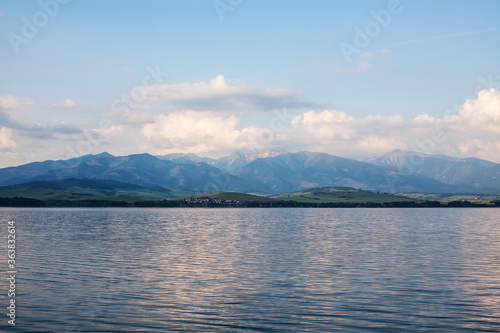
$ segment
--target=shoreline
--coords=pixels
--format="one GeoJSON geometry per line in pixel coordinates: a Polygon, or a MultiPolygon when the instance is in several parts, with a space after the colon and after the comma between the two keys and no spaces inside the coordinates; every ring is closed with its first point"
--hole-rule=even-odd
{"type": "Polygon", "coordinates": [[[347,202],[313,203],[294,201],[281,201],[267,202],[232,200],[217,200],[209,199],[204,202],[191,202],[187,200],[157,200],[147,201],[143,200],[131,201],[89,199],[85,200],[42,200],[19,197],[12,198],[0,198],[0,207],[19,208],[23,207],[30,208],[74,208],[78,207],[83,208],[186,208],[500,208],[500,202],[480,203],[474,203],[466,200],[454,201],[443,203],[434,200],[418,201],[385,202],[381,203],[373,202],[347,202]]]}

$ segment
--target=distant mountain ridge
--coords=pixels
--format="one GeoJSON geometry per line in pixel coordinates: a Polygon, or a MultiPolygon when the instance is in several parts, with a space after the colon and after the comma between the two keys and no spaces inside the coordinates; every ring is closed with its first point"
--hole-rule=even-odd
{"type": "Polygon", "coordinates": [[[232,191],[250,193],[273,194],[287,193],[317,187],[349,187],[366,190],[399,193],[500,193],[500,164],[473,158],[457,158],[440,155],[426,155],[413,152],[395,151],[364,162],[323,153],[302,151],[297,153],[270,151],[257,152],[240,151],[218,159],[202,157],[192,154],[170,154],[156,157],[149,154],[139,154],[117,157],[107,153],[89,155],[67,160],[36,162],[14,167],[0,169],[0,187],[37,181],[52,181],[66,179],[103,179],[145,186],[158,186],[171,189],[199,192],[232,191]]]}
{"type": "Polygon", "coordinates": [[[0,190],[32,189],[43,189],[66,190],[72,190],[87,187],[104,190],[110,190],[118,188],[133,190],[148,190],[166,193],[170,193],[170,190],[159,186],[144,186],[111,180],[101,179],[83,179],[69,178],[64,180],[52,181],[32,181],[25,183],[0,187],[0,190]]]}
{"type": "Polygon", "coordinates": [[[66,167],[71,167],[79,165],[79,164],[89,162],[97,158],[106,157],[111,157],[112,155],[106,152],[95,155],[85,155],[83,156],[65,160],[49,160],[41,162],[34,162],[14,167],[9,167],[0,169],[0,185],[11,185],[23,182],[32,177],[35,177],[47,172],[66,167]]]}
{"type": "Polygon", "coordinates": [[[224,189],[236,191],[248,189],[252,186],[245,181],[204,163],[192,164],[180,164],[160,159],[148,154],[140,154],[118,157],[107,154],[87,155],[81,159],[81,163],[76,165],[63,163],[55,163],[51,161],[52,165],[60,166],[62,168],[48,168],[44,163],[38,174],[30,169],[30,173],[25,173],[26,166],[20,166],[20,171],[17,175],[13,168],[0,169],[0,186],[10,185],[35,181],[50,181],[73,178],[80,179],[106,179],[146,186],[160,186],[175,189],[203,191],[212,187],[216,188],[221,180],[224,189]],[[5,171],[11,178],[4,176],[5,171]]]}
{"type": "Polygon", "coordinates": [[[197,155],[190,153],[186,154],[182,153],[173,153],[171,154],[161,155],[157,155],[156,157],[162,160],[166,160],[177,163],[184,164],[188,164],[205,163],[209,165],[211,165],[217,160],[206,157],[201,157],[197,155]]]}
{"type": "Polygon", "coordinates": [[[417,192],[439,191],[441,189],[448,191],[453,191],[452,187],[431,179],[417,175],[411,175],[402,179],[395,186],[388,181],[389,172],[378,166],[368,163],[321,153],[303,152],[295,153],[287,153],[271,158],[257,160],[244,166],[239,176],[245,179],[253,179],[263,185],[269,193],[284,193],[307,189],[313,187],[323,187],[344,186],[360,189],[390,192],[396,191],[417,192]]]}
{"type": "Polygon", "coordinates": [[[287,152],[269,151],[256,152],[245,150],[241,150],[217,159],[207,158],[209,157],[203,157],[190,153],[186,154],[180,153],[175,153],[157,156],[159,159],[172,161],[173,162],[183,164],[193,164],[202,162],[220,169],[234,175],[238,174],[242,167],[251,162],[259,158],[263,158],[274,157],[287,152]]]}
{"type": "Polygon", "coordinates": [[[441,155],[428,155],[416,152],[398,151],[394,151],[388,154],[368,160],[369,163],[383,167],[387,170],[417,174],[451,185],[455,185],[464,188],[464,190],[473,192],[480,191],[492,192],[500,190],[500,165],[492,162],[475,158],[458,158],[441,155]]]}

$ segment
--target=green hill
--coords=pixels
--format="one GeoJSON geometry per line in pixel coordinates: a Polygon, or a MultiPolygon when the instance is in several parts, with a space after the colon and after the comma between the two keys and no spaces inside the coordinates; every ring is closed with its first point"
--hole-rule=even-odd
{"type": "Polygon", "coordinates": [[[243,200],[249,202],[271,202],[288,201],[317,204],[322,203],[361,203],[368,202],[375,203],[398,202],[419,202],[420,200],[403,196],[388,194],[373,193],[368,191],[358,190],[347,187],[337,187],[335,188],[317,188],[271,197],[266,197],[249,194],[233,192],[220,192],[173,198],[169,200],[178,200],[194,198],[204,198],[230,200],[243,200]]]}
{"type": "Polygon", "coordinates": [[[173,190],[158,186],[144,186],[111,180],[97,179],[67,179],[55,181],[34,181],[22,184],[0,187],[0,197],[21,197],[42,200],[73,200],[92,199],[111,200],[108,198],[123,198],[128,201],[132,198],[147,200],[159,200],[192,194],[190,191],[173,190]]]}
{"type": "Polygon", "coordinates": [[[317,188],[271,197],[279,200],[309,203],[359,203],[368,202],[375,203],[398,202],[418,202],[419,200],[403,196],[395,195],[384,193],[375,193],[368,191],[358,190],[346,187],[341,187],[337,188],[317,188]]]}
{"type": "Polygon", "coordinates": [[[178,197],[169,200],[178,200],[196,198],[222,199],[225,200],[239,200],[251,202],[277,202],[280,200],[256,195],[234,192],[218,192],[214,193],[202,194],[190,196],[178,197]]]}

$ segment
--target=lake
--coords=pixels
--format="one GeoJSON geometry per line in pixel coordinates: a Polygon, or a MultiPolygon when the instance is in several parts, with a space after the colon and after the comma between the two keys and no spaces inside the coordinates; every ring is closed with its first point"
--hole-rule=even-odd
{"type": "Polygon", "coordinates": [[[20,332],[150,332],[186,331],[199,332],[500,332],[500,210],[492,208],[448,209],[185,209],[88,209],[84,208],[60,209],[0,208],[2,256],[0,286],[1,330],[20,332]],[[8,288],[7,273],[7,224],[9,220],[16,220],[16,327],[7,325],[8,288]]]}

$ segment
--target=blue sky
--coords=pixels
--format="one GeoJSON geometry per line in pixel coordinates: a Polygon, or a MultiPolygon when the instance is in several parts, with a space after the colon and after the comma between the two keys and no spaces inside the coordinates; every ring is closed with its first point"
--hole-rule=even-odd
{"type": "MultiPolygon", "coordinates": [[[[258,0],[174,1],[0,1],[0,116],[0,166],[14,165],[35,160],[67,158],[70,151],[97,153],[105,150],[117,155],[141,152],[160,154],[172,152],[191,152],[207,156],[219,156],[237,149],[299,149],[316,150],[361,159],[393,149],[417,149],[416,140],[432,139],[431,130],[442,123],[452,107],[455,113],[484,115],[484,123],[476,126],[489,126],[500,111],[496,108],[500,67],[500,1],[262,1],[258,0]],[[140,87],[148,72],[147,68],[169,73],[157,81],[148,80],[146,98],[130,107],[126,117],[118,116],[112,106],[114,101],[140,87]],[[288,117],[279,131],[269,124],[285,109],[288,117]],[[355,44],[358,30],[371,34],[368,45],[355,44]],[[356,47],[358,51],[347,58],[342,51],[342,44],[356,47]],[[81,149],[92,135],[101,138],[88,149],[81,149]],[[376,21],[373,13],[390,15],[383,25],[376,21]],[[26,20],[39,31],[26,35],[26,20]],[[475,102],[472,111],[462,110],[467,100],[475,102]],[[272,140],[259,139],[271,128],[272,140]],[[102,119],[111,120],[112,126],[99,126],[102,119]],[[487,90],[482,98],[477,94],[482,88],[487,90]],[[421,125],[422,115],[427,115],[426,125],[421,125]]],[[[473,156],[500,161],[500,148],[490,143],[499,141],[497,131],[482,133],[481,127],[468,130],[465,125],[469,121],[461,121],[460,125],[446,126],[449,138],[429,152],[463,156],[473,156]]]]}

